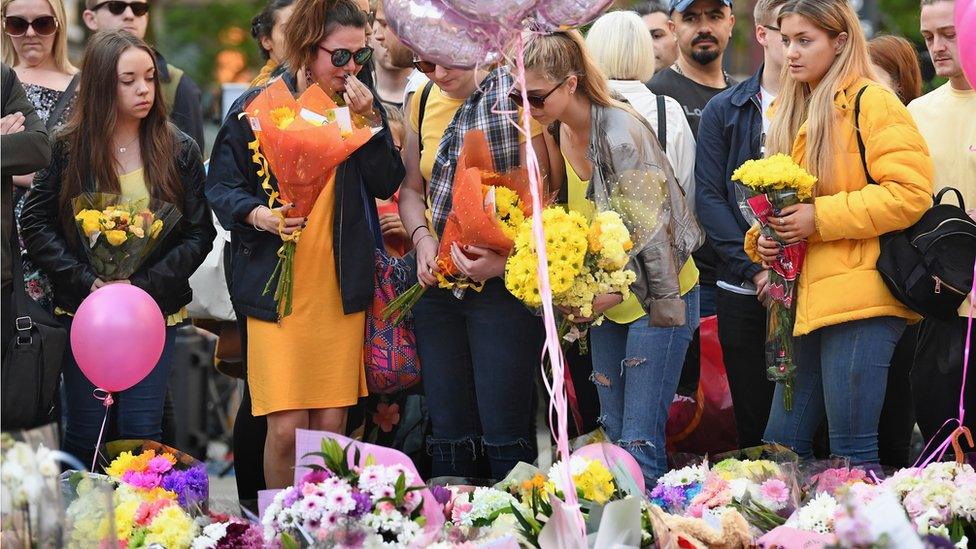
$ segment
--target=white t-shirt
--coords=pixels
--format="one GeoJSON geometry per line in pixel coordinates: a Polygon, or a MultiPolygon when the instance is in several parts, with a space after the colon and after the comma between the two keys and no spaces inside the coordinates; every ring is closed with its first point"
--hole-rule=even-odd
{"type": "Polygon", "coordinates": [[[425,74],[416,69],[414,69],[408,78],[405,86],[402,104],[404,112],[409,112],[408,109],[407,101],[411,94],[412,94],[423,88],[429,80],[425,74]]]}
{"type": "Polygon", "coordinates": [[[771,118],[769,112],[770,106],[777,96],[761,86],[760,90],[761,98],[761,109],[763,117],[763,134],[768,135],[771,122],[771,118]]]}

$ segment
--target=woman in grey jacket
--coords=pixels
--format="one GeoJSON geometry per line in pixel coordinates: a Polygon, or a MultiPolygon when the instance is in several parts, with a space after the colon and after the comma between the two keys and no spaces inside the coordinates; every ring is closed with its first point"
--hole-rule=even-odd
{"type": "Polygon", "coordinates": [[[593,376],[601,402],[601,421],[609,439],[628,449],[641,466],[647,486],[667,470],[665,429],[669,408],[676,390],[684,357],[698,322],[698,273],[690,254],[702,244],[702,233],[666,156],[644,118],[624,104],[613,99],[603,72],[596,66],[578,32],[567,31],[536,37],[528,45],[525,52],[526,88],[531,115],[542,124],[555,123],[553,131],[566,164],[566,182],[569,207],[585,214],[609,210],[617,212],[629,229],[634,246],[628,267],[638,274],[628,300],[619,294],[598,295],[593,301],[594,316],[605,315],[607,320],[591,329],[593,376]]]}

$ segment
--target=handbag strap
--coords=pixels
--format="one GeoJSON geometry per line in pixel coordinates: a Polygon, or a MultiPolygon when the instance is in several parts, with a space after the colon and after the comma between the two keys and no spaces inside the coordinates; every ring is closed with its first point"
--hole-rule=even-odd
{"type": "Polygon", "coordinates": [[[868,184],[878,184],[878,182],[873,178],[869,172],[866,157],[866,149],[859,122],[860,118],[861,99],[863,94],[869,87],[867,84],[858,91],[855,99],[854,114],[855,119],[854,124],[856,132],[856,136],[862,167],[867,180],[868,184]]]}
{"type": "Polygon", "coordinates": [[[59,97],[51,111],[45,125],[49,136],[58,125],[59,121],[68,107],[76,92],[77,87],[80,80],[80,73],[76,73],[73,77],[64,91],[59,97]]]}
{"type": "Polygon", "coordinates": [[[14,300],[13,306],[14,310],[14,328],[16,332],[16,343],[30,345],[32,341],[30,332],[33,327],[33,321],[31,314],[30,302],[34,301],[26,293],[22,262],[21,250],[18,241],[17,231],[13,230],[11,234],[9,245],[11,252],[12,293],[14,300]]]}
{"type": "Polygon", "coordinates": [[[657,136],[663,152],[667,153],[667,133],[666,106],[665,97],[659,93],[656,97],[657,105],[657,136]]]}

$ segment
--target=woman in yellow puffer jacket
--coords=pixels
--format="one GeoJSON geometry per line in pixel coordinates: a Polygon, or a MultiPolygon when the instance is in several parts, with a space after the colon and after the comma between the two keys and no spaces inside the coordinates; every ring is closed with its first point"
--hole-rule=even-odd
{"type": "MultiPolygon", "coordinates": [[[[905,108],[893,93],[876,83],[859,20],[846,0],[790,0],[780,11],[779,20],[787,62],[787,72],[766,146],[770,154],[786,152],[818,178],[815,202],[786,208],[771,222],[779,235],[790,243],[806,238],[810,244],[797,290],[797,314],[794,334],[797,375],[792,411],[784,411],[782,385],[778,385],[764,439],[790,446],[803,457],[812,457],[812,438],[825,413],[828,420],[831,452],[858,464],[878,462],[877,433],[891,355],[907,323],[919,318],[890,294],[876,269],[880,235],[912,226],[931,204],[933,166],[925,142],[905,108]],[[877,184],[868,184],[859,154],[855,124],[859,126],[866,148],[867,169],[877,184]],[[855,97],[864,87],[858,121],[854,118],[855,97]]],[[[777,243],[760,237],[757,254],[767,262],[774,260],[779,249],[777,243]]]]}

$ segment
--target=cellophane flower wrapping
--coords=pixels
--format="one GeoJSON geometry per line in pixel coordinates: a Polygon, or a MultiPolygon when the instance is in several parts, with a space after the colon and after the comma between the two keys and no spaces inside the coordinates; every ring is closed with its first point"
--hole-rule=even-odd
{"type": "Polygon", "coordinates": [[[806,240],[788,244],[780,238],[771,225],[769,218],[777,216],[788,206],[812,201],[816,179],[786,154],[778,154],[767,158],[747,161],[733,172],[732,180],[738,182],[736,188],[740,210],[746,220],[759,225],[761,235],[782,245],[779,259],[770,265],[768,288],[770,300],[767,313],[767,334],[765,352],[768,379],[784,385],[784,408],[791,411],[793,403],[793,385],[796,374],[793,344],[793,330],[796,314],[795,302],[796,283],[801,271],[807,248],[806,240]]]}
{"type": "Polygon", "coordinates": [[[122,195],[109,193],[83,193],[72,200],[76,224],[90,263],[99,278],[105,281],[123,280],[131,277],[166,236],[182,220],[182,214],[176,206],[159,200],[126,200],[122,195]]]}
{"type": "MultiPolygon", "coordinates": [[[[308,217],[321,192],[332,178],[336,167],[372,138],[378,130],[371,127],[365,118],[352,115],[347,107],[340,107],[319,85],[311,85],[297,100],[282,79],[277,79],[260,92],[247,106],[246,113],[256,138],[249,146],[262,186],[268,197],[268,207],[273,209],[280,205],[295,204],[294,208],[288,211],[287,217],[308,217]],[[270,182],[272,172],[277,181],[277,189],[270,182]]],[[[281,317],[291,313],[294,252],[301,233],[300,229],[290,235],[282,234],[283,244],[278,253],[280,261],[265,289],[265,294],[273,290],[281,317]]]]}
{"type": "Polygon", "coordinates": [[[118,440],[106,444],[104,454],[109,458],[109,465],[105,470],[106,474],[115,481],[144,492],[162,489],[172,494],[179,505],[194,516],[206,515],[209,497],[209,481],[205,464],[189,454],[155,441],[143,440],[118,440]]]}
{"type": "MultiPolygon", "coordinates": [[[[523,167],[504,173],[496,172],[486,136],[482,130],[470,130],[465,134],[454,177],[451,207],[440,241],[436,260],[438,267],[436,274],[439,287],[452,289],[457,297],[463,297],[463,292],[469,289],[480,291],[484,284],[472,281],[460,273],[451,256],[452,245],[456,244],[463,250],[466,245],[484,248],[506,257],[512,250],[516,236],[523,222],[532,216],[532,202],[528,173],[523,167]]],[[[384,311],[385,317],[399,321],[423,295],[425,289],[418,283],[399,296],[384,311]]]]}
{"type": "Polygon", "coordinates": [[[16,441],[5,432],[0,440],[0,486],[0,530],[4,547],[55,547],[61,537],[64,517],[60,499],[59,482],[60,466],[53,452],[42,444],[35,445],[22,441],[16,441]]]}
{"type": "Polygon", "coordinates": [[[263,532],[261,526],[239,517],[215,515],[210,515],[210,522],[202,527],[198,536],[193,541],[191,549],[264,549],[263,532]]]}

